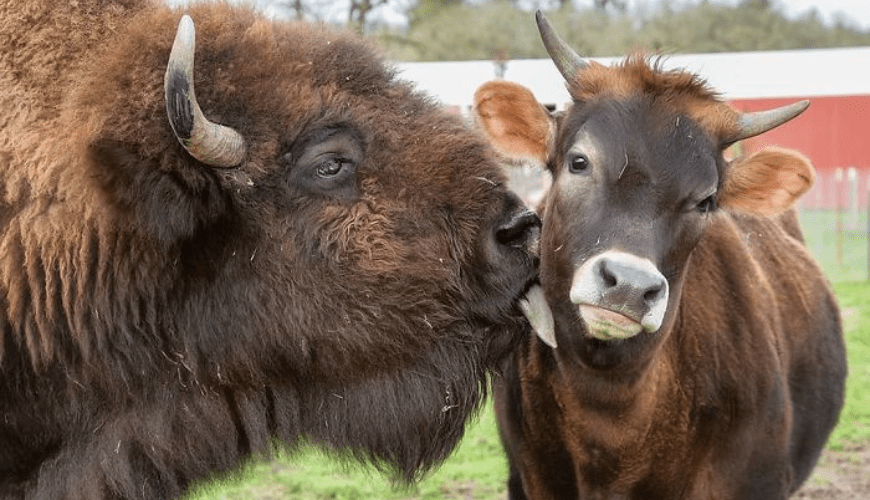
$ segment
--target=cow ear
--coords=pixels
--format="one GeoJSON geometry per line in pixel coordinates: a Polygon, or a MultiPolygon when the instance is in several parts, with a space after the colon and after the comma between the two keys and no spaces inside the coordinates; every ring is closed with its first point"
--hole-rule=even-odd
{"type": "Polygon", "coordinates": [[[504,81],[492,81],[484,84],[477,90],[474,97],[475,111],[478,122],[496,149],[509,158],[517,160],[532,160],[546,164],[553,149],[555,125],[554,119],[543,105],[539,103],[528,89],[520,85],[504,81]]]}
{"type": "Polygon", "coordinates": [[[722,192],[719,197],[719,204],[724,207],[759,215],[775,215],[792,207],[799,197],[812,187],[815,177],[815,172],[809,160],[801,154],[792,150],[770,147],[757,152],[746,158],[735,160],[730,166],[722,192]]]}

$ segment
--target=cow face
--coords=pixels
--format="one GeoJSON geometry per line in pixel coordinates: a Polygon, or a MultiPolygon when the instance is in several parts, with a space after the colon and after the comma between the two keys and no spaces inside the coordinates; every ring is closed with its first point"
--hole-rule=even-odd
{"type": "Polygon", "coordinates": [[[641,100],[633,102],[603,101],[567,117],[552,164],[554,179],[553,192],[543,208],[551,219],[563,220],[561,230],[547,234],[546,245],[548,260],[544,282],[568,293],[562,297],[582,319],[590,337],[604,342],[634,337],[642,332],[655,332],[662,326],[675,280],[681,276],[691,250],[703,232],[715,207],[719,167],[714,149],[704,131],[686,117],[662,117],[663,111],[641,100]],[[662,126],[669,121],[674,127],[662,126]]]}
{"type": "MultiPolygon", "coordinates": [[[[553,185],[539,208],[543,216],[541,280],[555,318],[555,333],[548,343],[578,353],[577,358],[590,366],[611,367],[653,352],[666,336],[673,321],[693,249],[716,218],[717,210],[739,210],[759,214],[775,214],[788,208],[812,183],[813,171],[806,159],[794,152],[771,149],[728,163],[722,151],[736,139],[762,132],[796,115],[806,107],[802,104],[789,109],[785,119],[779,111],[763,125],[744,126],[760,117],[740,115],[719,100],[691,74],[658,70],[640,58],[628,58],[622,65],[607,68],[574,57],[554,56],[554,61],[572,61],[562,67],[575,103],[561,116],[551,116],[525,88],[503,82],[488,83],[476,93],[477,112],[484,130],[505,154],[545,163],[553,176],[553,185]]],[[[547,47],[561,44],[551,38],[547,47]]],[[[544,34],[549,28],[540,17],[544,34]]]]}

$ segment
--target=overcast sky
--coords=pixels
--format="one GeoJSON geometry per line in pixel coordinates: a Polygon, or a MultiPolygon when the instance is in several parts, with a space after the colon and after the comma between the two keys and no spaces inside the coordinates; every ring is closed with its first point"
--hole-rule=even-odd
{"type": "MultiPolygon", "coordinates": [[[[816,9],[825,22],[830,23],[835,20],[842,19],[863,29],[870,29],[870,0],[774,0],[774,2],[782,8],[786,14],[793,18],[802,16],[812,9],[816,9]]],[[[627,0],[631,10],[658,5],[661,0],[627,0]]],[[[402,17],[400,12],[390,12],[386,11],[381,13],[394,22],[401,22],[402,17]]],[[[279,0],[252,0],[268,11],[272,4],[278,3],[279,0]]],[[[412,0],[397,0],[390,3],[404,9],[414,1],[412,0]]],[[[346,12],[346,8],[338,6],[346,5],[347,1],[335,0],[336,12],[346,12]]],[[[574,0],[577,5],[592,6],[593,0],[574,0]]],[[[734,5],[741,0],[712,0],[715,2],[734,5]]],[[[696,3],[700,0],[671,0],[673,4],[688,3],[696,3]]],[[[188,4],[190,0],[166,0],[171,4],[188,4]]],[[[323,5],[329,3],[322,0],[317,0],[318,4],[323,5]]],[[[531,4],[537,3],[533,0],[529,0],[531,4]]]]}
{"type": "MultiPolygon", "coordinates": [[[[775,4],[781,6],[787,15],[794,17],[799,17],[814,8],[818,11],[824,21],[829,22],[839,18],[850,20],[858,26],[864,29],[870,29],[870,0],[774,0],[775,4]]],[[[740,0],[713,0],[724,4],[736,5],[740,0]]],[[[651,0],[629,0],[629,4],[652,3],[651,0]]]]}

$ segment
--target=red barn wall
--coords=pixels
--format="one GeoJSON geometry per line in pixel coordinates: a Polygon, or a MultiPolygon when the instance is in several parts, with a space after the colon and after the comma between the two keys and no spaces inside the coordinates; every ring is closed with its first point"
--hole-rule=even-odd
{"type": "MultiPolygon", "coordinates": [[[[760,136],[745,140],[737,147],[745,152],[750,152],[772,145],[795,149],[807,155],[817,170],[818,176],[816,186],[803,199],[804,207],[825,208],[845,207],[856,202],[862,208],[867,208],[870,177],[870,95],[810,97],[811,105],[802,115],[788,123],[760,136]],[[851,178],[847,173],[850,167],[857,169],[851,178]],[[842,169],[838,182],[837,169],[842,169]],[[855,186],[850,188],[850,182],[854,182],[855,186]]],[[[770,109],[797,101],[800,97],[784,98],[736,99],[729,102],[740,111],[757,111],[770,109]]]]}

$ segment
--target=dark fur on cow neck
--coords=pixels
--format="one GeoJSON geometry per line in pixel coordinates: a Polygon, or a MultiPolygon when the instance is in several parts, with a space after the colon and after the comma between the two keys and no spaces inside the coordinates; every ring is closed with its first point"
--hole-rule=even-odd
{"type": "Polygon", "coordinates": [[[481,137],[394,76],[372,47],[355,36],[322,27],[269,21],[248,9],[221,3],[190,6],[197,33],[195,80],[198,100],[208,118],[236,129],[247,139],[247,157],[237,168],[218,170],[198,162],[180,147],[167,121],[163,100],[163,75],[181,12],[143,1],[24,2],[1,0],[0,9],[0,245],[0,498],[166,498],[178,496],[194,478],[233,467],[247,454],[268,452],[275,438],[291,449],[304,438],[414,479],[447,456],[485,394],[486,374],[506,352],[525,325],[514,304],[536,274],[530,230],[499,242],[491,235],[525,209],[507,191],[495,157],[481,137]],[[300,163],[324,137],[335,137],[361,159],[350,181],[336,191],[300,163]]]}
{"type": "MultiPolygon", "coordinates": [[[[842,389],[824,382],[842,378],[842,343],[835,338],[818,346],[823,352],[806,350],[806,331],[840,331],[837,307],[820,273],[794,236],[794,213],[772,220],[722,213],[693,252],[673,330],[642,371],[629,364],[604,370],[581,363],[531,336],[496,386],[497,413],[510,447],[513,465],[524,472],[526,490],[545,498],[570,498],[621,493],[630,498],[705,498],[728,491],[726,498],[747,498],[751,491],[791,492],[808,477],[842,401],[842,389]],[[759,263],[769,272],[750,271],[745,265],[759,263]],[[783,465],[782,452],[793,455],[791,465],[783,465]],[[788,335],[772,337],[761,332],[780,331],[788,335]],[[552,471],[565,471],[560,480],[552,471]],[[803,409],[793,414],[792,403],[803,409]],[[795,314],[795,308],[813,314],[795,314]],[[727,302],[710,297],[731,297],[727,302]]],[[[514,498],[524,498],[520,483],[511,488],[514,498]]]]}

